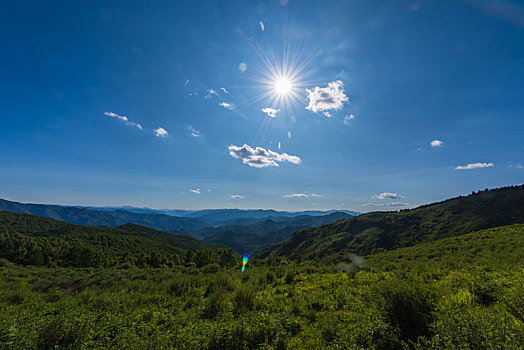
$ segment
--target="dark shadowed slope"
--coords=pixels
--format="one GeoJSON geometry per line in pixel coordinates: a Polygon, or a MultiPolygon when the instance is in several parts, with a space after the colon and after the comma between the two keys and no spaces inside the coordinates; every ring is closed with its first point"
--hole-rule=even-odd
{"type": "Polygon", "coordinates": [[[518,223],[524,223],[524,185],[516,186],[478,192],[465,197],[459,197],[409,210],[398,212],[376,212],[306,230],[295,232],[290,239],[278,245],[260,256],[281,256],[311,258],[321,257],[348,252],[359,254],[366,254],[382,250],[389,250],[444,238],[456,236],[482,229],[518,223]]]}

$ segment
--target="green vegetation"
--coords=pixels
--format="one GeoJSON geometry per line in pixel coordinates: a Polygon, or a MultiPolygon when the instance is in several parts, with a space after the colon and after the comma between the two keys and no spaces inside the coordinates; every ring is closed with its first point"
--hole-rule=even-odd
{"type": "Polygon", "coordinates": [[[228,266],[234,263],[233,251],[211,243],[207,243],[187,236],[170,234],[132,224],[128,224],[115,228],[102,228],[69,224],[64,222],[29,215],[10,212],[0,212],[0,257],[20,265],[78,267],[103,267],[126,266],[152,267],[171,266],[192,262],[201,265],[205,265],[215,262],[228,266]]]}
{"type": "MultiPolygon", "coordinates": [[[[273,256],[263,259],[251,258],[244,274],[240,273],[240,260],[231,249],[223,249],[188,237],[172,235],[134,225],[110,229],[81,226],[20,214],[0,212],[0,349],[142,349],[146,348],[207,349],[520,349],[524,342],[524,224],[515,224],[466,233],[442,234],[448,237],[392,250],[361,256],[342,251],[309,260],[273,256]]],[[[487,217],[483,220],[489,224],[506,220],[507,214],[493,209],[499,218],[487,217]]],[[[441,203],[433,206],[438,214],[442,209],[441,203]]],[[[505,207],[510,216],[515,213],[505,207]]]]}
{"type": "Polygon", "coordinates": [[[286,256],[291,258],[314,259],[349,253],[367,254],[400,248],[460,235],[483,229],[512,224],[524,223],[524,185],[477,192],[465,197],[460,197],[410,210],[405,210],[398,212],[375,212],[301,231],[295,232],[290,239],[259,255],[259,257],[272,256],[286,256]]]}

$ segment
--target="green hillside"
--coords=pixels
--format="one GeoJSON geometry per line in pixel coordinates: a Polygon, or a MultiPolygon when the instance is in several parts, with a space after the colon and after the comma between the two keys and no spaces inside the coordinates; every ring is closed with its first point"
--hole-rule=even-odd
{"type": "Polygon", "coordinates": [[[363,255],[384,250],[390,250],[444,238],[452,237],[483,229],[511,224],[524,223],[524,185],[481,191],[465,197],[459,197],[409,210],[405,210],[398,212],[375,212],[294,233],[290,239],[274,247],[259,256],[286,256],[292,258],[301,257],[307,259],[318,258],[347,253],[353,253],[363,255]]]}
{"type": "Polygon", "coordinates": [[[457,269],[470,265],[497,266],[497,268],[504,266],[515,269],[524,268],[524,224],[505,226],[473,232],[459,236],[416,245],[411,247],[402,248],[373,255],[366,257],[365,269],[378,269],[386,271],[404,269],[412,269],[416,268],[425,269],[457,269]]]}
{"type": "MultiPolygon", "coordinates": [[[[138,266],[154,266],[182,264],[196,259],[195,251],[208,251],[207,255],[200,260],[211,264],[218,253],[213,251],[222,247],[186,236],[171,234],[132,224],[128,224],[115,228],[104,228],[76,225],[55,220],[11,212],[0,212],[0,257],[18,264],[30,265],[90,267],[101,266],[117,266],[125,263],[138,266]]],[[[228,250],[227,256],[232,257],[232,252],[228,250]]]]}

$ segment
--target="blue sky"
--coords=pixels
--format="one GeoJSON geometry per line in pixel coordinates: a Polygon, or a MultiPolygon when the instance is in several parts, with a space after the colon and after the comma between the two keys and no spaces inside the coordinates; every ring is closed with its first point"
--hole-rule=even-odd
{"type": "Polygon", "coordinates": [[[87,205],[123,205],[189,209],[233,207],[290,210],[314,209],[393,210],[432,202],[482,189],[524,183],[524,82],[524,7],[513,1],[315,1],[170,1],[102,2],[24,1],[4,3],[0,16],[0,75],[0,197],[16,201],[87,205]]]}

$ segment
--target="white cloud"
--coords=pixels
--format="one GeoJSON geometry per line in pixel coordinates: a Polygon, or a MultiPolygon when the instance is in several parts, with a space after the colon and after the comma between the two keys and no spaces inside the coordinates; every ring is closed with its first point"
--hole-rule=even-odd
{"type": "Polygon", "coordinates": [[[309,195],[301,193],[297,193],[299,194],[291,194],[281,196],[284,198],[308,198],[309,196],[309,195]]]}
{"type": "Polygon", "coordinates": [[[441,147],[443,144],[443,142],[439,140],[434,140],[430,142],[431,147],[441,147]]]}
{"type": "Polygon", "coordinates": [[[188,129],[190,133],[190,135],[196,138],[200,137],[201,135],[200,136],[200,131],[199,131],[195,129],[191,126],[188,126],[188,129]]]}
{"type": "Polygon", "coordinates": [[[125,116],[119,115],[115,113],[111,112],[105,112],[104,115],[114,118],[118,119],[126,123],[126,125],[131,126],[137,127],[138,129],[143,130],[142,126],[140,124],[133,122],[129,121],[129,119],[125,116]]]}
{"type": "Polygon", "coordinates": [[[261,111],[266,114],[270,117],[273,118],[277,117],[280,111],[280,109],[276,109],[268,107],[266,108],[262,108],[261,111]]]}
{"type": "Polygon", "coordinates": [[[234,104],[225,102],[221,102],[220,104],[219,102],[219,106],[220,106],[227,109],[232,110],[235,108],[234,104]]]}
{"type": "Polygon", "coordinates": [[[196,194],[201,194],[200,189],[190,189],[189,191],[196,194]]]}
{"type": "Polygon", "coordinates": [[[229,196],[233,199],[244,199],[247,197],[237,194],[229,196]]]}
{"type": "Polygon", "coordinates": [[[208,92],[209,95],[217,95],[216,91],[213,89],[209,89],[208,92]]]}
{"type": "Polygon", "coordinates": [[[229,94],[230,92],[226,89],[223,87],[221,89],[224,93],[229,94]]]}
{"type": "Polygon", "coordinates": [[[372,196],[372,198],[379,199],[400,199],[405,197],[396,193],[395,193],[383,192],[385,193],[380,193],[382,194],[372,196]]]}
{"type": "Polygon", "coordinates": [[[342,108],[344,103],[348,101],[348,98],[345,93],[344,90],[343,82],[339,80],[335,81],[329,82],[327,87],[321,88],[317,86],[312,89],[306,89],[308,96],[309,104],[306,109],[317,113],[321,113],[328,117],[332,117],[328,110],[338,110],[342,108]]]}
{"type": "Polygon", "coordinates": [[[279,153],[259,147],[253,148],[246,144],[239,146],[230,145],[228,148],[230,155],[238,159],[242,159],[243,163],[253,167],[260,168],[268,166],[279,166],[278,162],[288,161],[294,164],[300,164],[301,160],[299,157],[290,155],[286,153],[279,153]]]}
{"type": "Polygon", "coordinates": [[[347,114],[344,118],[344,124],[349,125],[351,120],[352,120],[356,117],[352,114],[348,115],[347,114]]]}
{"type": "Polygon", "coordinates": [[[153,130],[155,136],[160,137],[165,137],[169,134],[168,133],[164,128],[160,127],[157,127],[159,128],[153,130]]]}
{"type": "Polygon", "coordinates": [[[322,197],[322,195],[316,194],[311,194],[310,197],[322,197]]]}
{"type": "Polygon", "coordinates": [[[494,165],[495,164],[491,162],[489,163],[483,163],[477,162],[479,163],[470,163],[464,166],[458,166],[453,169],[458,170],[468,170],[480,168],[484,168],[493,167],[494,165]]]}
{"type": "Polygon", "coordinates": [[[523,169],[524,167],[522,164],[512,164],[510,163],[509,167],[512,168],[523,169]]]}
{"type": "Polygon", "coordinates": [[[392,202],[390,203],[378,204],[372,203],[368,203],[359,205],[359,206],[364,207],[383,208],[388,208],[403,207],[407,207],[412,205],[410,203],[398,202],[392,202]]]}

